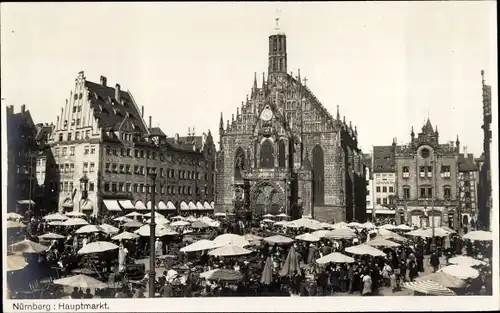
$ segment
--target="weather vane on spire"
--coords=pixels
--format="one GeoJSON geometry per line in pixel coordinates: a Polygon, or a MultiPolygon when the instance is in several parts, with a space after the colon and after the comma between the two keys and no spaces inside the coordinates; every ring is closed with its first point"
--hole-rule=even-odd
{"type": "Polygon", "coordinates": [[[280,15],[282,11],[281,9],[277,9],[276,11],[276,15],[275,19],[276,23],[276,30],[279,30],[279,25],[280,15]]]}

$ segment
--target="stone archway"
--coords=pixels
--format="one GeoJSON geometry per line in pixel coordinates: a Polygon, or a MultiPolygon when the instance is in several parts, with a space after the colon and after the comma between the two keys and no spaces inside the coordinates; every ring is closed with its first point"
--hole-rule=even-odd
{"type": "Polygon", "coordinates": [[[272,182],[268,181],[262,181],[253,186],[250,192],[250,206],[251,210],[258,214],[262,215],[268,213],[274,214],[278,214],[282,211],[285,206],[285,194],[283,189],[272,182]]]}

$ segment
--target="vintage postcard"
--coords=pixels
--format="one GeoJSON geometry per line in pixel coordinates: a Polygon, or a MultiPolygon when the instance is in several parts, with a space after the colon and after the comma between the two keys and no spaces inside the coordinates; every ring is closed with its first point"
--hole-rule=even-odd
{"type": "Polygon", "coordinates": [[[496,1],[405,2],[259,2],[1,3],[2,192],[3,311],[8,312],[354,311],[496,310],[500,308],[498,246],[498,97],[496,1]]]}

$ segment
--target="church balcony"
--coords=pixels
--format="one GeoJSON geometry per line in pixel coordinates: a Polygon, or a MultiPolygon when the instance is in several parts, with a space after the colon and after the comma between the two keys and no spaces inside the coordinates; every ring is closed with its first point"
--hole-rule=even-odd
{"type": "Polygon", "coordinates": [[[269,168],[271,169],[263,168],[254,168],[243,172],[243,179],[248,180],[277,180],[281,181],[286,180],[290,180],[291,176],[290,172],[291,173],[290,169],[284,168],[269,168]]]}

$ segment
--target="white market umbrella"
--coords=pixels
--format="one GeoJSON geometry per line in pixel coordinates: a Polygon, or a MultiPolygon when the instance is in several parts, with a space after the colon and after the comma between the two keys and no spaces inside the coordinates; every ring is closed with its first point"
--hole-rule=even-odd
{"type": "MultiPolygon", "coordinates": [[[[158,237],[170,236],[180,234],[165,226],[156,225],[158,226],[156,227],[155,228],[155,236],[158,237]]],[[[150,235],[150,225],[144,225],[134,232],[134,233],[144,237],[149,237],[150,235]]]]}
{"type": "Polygon", "coordinates": [[[389,240],[393,240],[401,242],[404,242],[408,240],[404,237],[396,233],[386,229],[381,228],[372,232],[377,233],[377,237],[389,240]]]}
{"type": "Polygon", "coordinates": [[[65,286],[82,288],[83,289],[89,288],[96,289],[103,289],[108,287],[108,284],[102,282],[92,277],[81,274],[78,275],[72,276],[59,279],[53,281],[54,284],[65,286]]]}
{"type": "Polygon", "coordinates": [[[23,218],[23,216],[19,214],[14,212],[11,212],[6,214],[7,215],[7,219],[10,220],[19,220],[23,218]]]}
{"type": "Polygon", "coordinates": [[[124,216],[126,217],[136,217],[143,216],[143,214],[139,213],[134,211],[134,212],[129,213],[124,216]]]}
{"type": "Polygon", "coordinates": [[[276,217],[272,214],[268,214],[270,213],[263,215],[263,218],[273,218],[276,217]]]}
{"type": "Polygon", "coordinates": [[[367,229],[374,229],[376,228],[375,224],[374,224],[370,222],[366,222],[362,224],[361,223],[361,227],[367,229]]]}
{"type": "Polygon", "coordinates": [[[100,226],[94,225],[87,225],[83,226],[76,231],[76,233],[80,234],[85,233],[91,233],[104,232],[104,228],[103,230],[100,226]]]}
{"type": "Polygon", "coordinates": [[[306,233],[299,235],[295,237],[295,239],[303,241],[312,242],[317,242],[321,239],[313,234],[309,233],[306,233]]]}
{"type": "Polygon", "coordinates": [[[197,218],[193,216],[188,216],[186,219],[186,221],[193,223],[193,222],[198,221],[198,218],[197,218]]]}
{"type": "Polygon", "coordinates": [[[213,249],[219,247],[219,246],[212,241],[210,240],[202,239],[180,249],[181,252],[186,252],[184,253],[191,252],[200,251],[213,249]]]}
{"type": "Polygon", "coordinates": [[[335,226],[333,224],[327,223],[320,223],[319,226],[323,229],[335,229],[335,226]]]}
{"type": "MultiPolygon", "coordinates": [[[[165,218],[165,216],[155,211],[155,218],[165,218]]],[[[145,217],[149,217],[149,219],[152,215],[151,212],[148,213],[143,215],[145,217]]]]}
{"type": "Polygon", "coordinates": [[[334,252],[327,255],[317,259],[316,262],[319,264],[338,263],[351,263],[355,262],[355,259],[338,252],[334,252]]]}
{"type": "Polygon", "coordinates": [[[126,223],[122,225],[123,227],[132,228],[138,228],[143,226],[143,224],[137,221],[133,220],[131,221],[126,223]]]}
{"type": "Polygon", "coordinates": [[[277,245],[284,244],[290,244],[294,242],[294,239],[289,238],[281,235],[275,235],[273,236],[267,237],[263,239],[265,241],[271,244],[279,244],[277,245]]]}
{"type": "Polygon", "coordinates": [[[125,216],[122,216],[115,218],[112,220],[124,223],[129,222],[134,220],[132,219],[131,219],[125,216]]]}
{"type": "Polygon", "coordinates": [[[358,228],[362,228],[362,224],[358,222],[350,222],[348,225],[348,226],[358,228]]]}
{"type": "Polygon", "coordinates": [[[284,226],[289,222],[285,221],[279,221],[273,224],[276,226],[284,226]]]}
{"type": "Polygon", "coordinates": [[[60,213],[55,213],[47,215],[42,219],[46,220],[51,221],[63,221],[68,219],[68,217],[67,216],[60,213]]]}
{"type": "Polygon", "coordinates": [[[39,239],[46,240],[52,240],[63,239],[67,238],[65,236],[53,233],[49,233],[45,234],[38,236],[39,239]]]}
{"type": "Polygon", "coordinates": [[[22,269],[26,267],[28,264],[25,259],[24,256],[20,255],[7,255],[7,271],[17,271],[22,269]]]}
{"type": "Polygon", "coordinates": [[[118,246],[110,242],[102,241],[98,241],[96,242],[92,242],[87,244],[76,253],[81,255],[84,254],[99,253],[107,251],[114,250],[119,248],[118,246]]]}
{"type": "Polygon", "coordinates": [[[327,237],[325,236],[331,232],[330,230],[318,230],[311,233],[313,234],[313,235],[317,237],[322,238],[327,237]]]}
{"type": "Polygon", "coordinates": [[[67,226],[64,223],[64,221],[59,221],[55,220],[57,221],[52,221],[48,223],[48,225],[53,226],[67,226]]]}
{"type": "Polygon", "coordinates": [[[215,249],[209,252],[209,255],[221,257],[228,256],[235,256],[246,255],[252,253],[252,251],[244,248],[240,246],[234,246],[230,245],[232,246],[223,246],[215,249]]]}
{"type": "Polygon", "coordinates": [[[292,221],[289,222],[285,224],[286,227],[295,228],[300,228],[300,227],[313,229],[314,230],[320,229],[321,228],[320,224],[322,223],[318,221],[313,219],[305,218],[300,218],[300,219],[292,221]]]}
{"type": "Polygon", "coordinates": [[[11,220],[7,221],[6,226],[8,229],[15,228],[24,228],[27,226],[24,223],[15,221],[9,221],[11,220]]]}
{"type": "Polygon", "coordinates": [[[424,229],[415,229],[417,230],[413,230],[405,234],[409,236],[420,237],[425,237],[426,235],[426,233],[424,229]]]}
{"type": "Polygon", "coordinates": [[[62,223],[63,226],[81,226],[90,224],[85,220],[80,218],[70,218],[62,223]]]}
{"type": "Polygon", "coordinates": [[[23,240],[13,244],[9,247],[11,252],[22,253],[30,253],[28,254],[34,253],[38,253],[46,251],[48,247],[32,241],[27,239],[23,240]]]}
{"type": "Polygon", "coordinates": [[[218,236],[212,241],[219,246],[238,246],[242,247],[251,245],[249,244],[251,243],[242,236],[234,234],[223,234],[218,236]]]}
{"type": "Polygon", "coordinates": [[[72,211],[64,214],[67,216],[72,217],[84,217],[87,215],[81,212],[76,211],[72,211]]]}
{"type": "Polygon", "coordinates": [[[182,216],[179,215],[172,217],[172,220],[184,220],[186,219],[182,216]]]}
{"type": "Polygon", "coordinates": [[[446,287],[431,280],[427,280],[425,281],[405,282],[401,285],[405,288],[410,290],[428,295],[441,296],[452,296],[456,295],[452,290],[446,287]]]}
{"type": "Polygon", "coordinates": [[[380,238],[375,238],[365,243],[368,245],[375,247],[381,247],[388,248],[397,247],[401,245],[399,244],[394,242],[386,239],[380,238]]]}
{"type": "Polygon", "coordinates": [[[448,274],[447,273],[438,271],[438,272],[427,275],[422,277],[418,277],[417,276],[416,281],[426,281],[430,280],[448,288],[462,288],[466,286],[466,282],[464,280],[448,274]]]}
{"type": "MultiPolygon", "coordinates": [[[[162,224],[163,225],[168,224],[171,222],[168,219],[163,217],[164,218],[158,217],[160,218],[155,218],[155,223],[158,225],[162,224]]],[[[149,224],[151,223],[151,219],[149,219],[145,221],[147,222],[145,223],[149,224]]]]}
{"type": "Polygon", "coordinates": [[[198,221],[205,223],[209,225],[214,222],[219,222],[217,221],[216,221],[207,216],[203,216],[197,219],[200,220],[198,221]]]}
{"type": "Polygon", "coordinates": [[[467,266],[471,267],[480,265],[484,265],[488,263],[485,262],[468,256],[461,256],[461,255],[449,259],[447,263],[454,264],[461,266],[467,266]]]}
{"type": "Polygon", "coordinates": [[[218,212],[214,214],[214,216],[219,217],[226,217],[226,213],[220,212],[218,212]]]}
{"type": "Polygon", "coordinates": [[[331,226],[335,229],[342,228],[348,228],[349,226],[350,225],[345,222],[341,221],[341,222],[336,223],[331,226]]]}
{"type": "Polygon", "coordinates": [[[246,234],[243,236],[247,241],[252,242],[264,240],[262,239],[264,238],[253,234],[246,234]]]}
{"type": "Polygon", "coordinates": [[[213,269],[215,270],[210,270],[202,273],[198,276],[207,280],[211,280],[229,282],[235,282],[240,280],[244,277],[243,276],[240,272],[232,269],[213,269]]]}
{"type": "Polygon", "coordinates": [[[449,265],[438,270],[441,272],[441,271],[445,273],[456,277],[462,279],[473,279],[478,277],[479,275],[479,271],[469,266],[459,265],[449,265]]]}
{"type": "Polygon", "coordinates": [[[383,256],[387,255],[382,251],[366,244],[360,244],[362,245],[358,245],[345,248],[345,251],[352,254],[359,255],[383,256]]]}
{"type": "Polygon", "coordinates": [[[118,228],[108,224],[104,223],[98,226],[102,229],[103,229],[104,232],[108,234],[115,234],[119,232],[119,230],[118,228]]]}
{"type": "Polygon", "coordinates": [[[265,223],[275,223],[275,221],[267,218],[265,219],[263,219],[262,222],[265,223]]]}
{"type": "Polygon", "coordinates": [[[357,236],[355,232],[352,230],[348,228],[338,228],[336,229],[331,230],[327,233],[326,233],[324,237],[326,238],[339,239],[351,239],[356,237],[357,236]]]}
{"type": "Polygon", "coordinates": [[[479,230],[477,231],[472,231],[468,233],[463,236],[463,239],[466,239],[476,241],[491,241],[493,240],[493,236],[492,232],[488,231],[483,231],[479,230]]]}
{"type": "Polygon", "coordinates": [[[190,225],[190,222],[181,220],[177,221],[175,221],[171,223],[170,224],[171,227],[184,227],[190,225]]]}
{"type": "Polygon", "coordinates": [[[132,240],[140,237],[139,235],[125,231],[121,233],[112,237],[111,239],[114,240],[132,240]]]}
{"type": "Polygon", "coordinates": [[[276,215],[276,217],[285,218],[287,218],[289,216],[283,213],[279,213],[281,214],[276,215]]]}
{"type": "Polygon", "coordinates": [[[396,225],[396,229],[400,230],[407,231],[413,230],[413,228],[405,224],[401,224],[397,226],[396,225]]]}
{"type": "Polygon", "coordinates": [[[395,225],[390,224],[386,224],[381,226],[380,225],[379,229],[383,229],[390,230],[397,229],[397,226],[395,225]]]}

